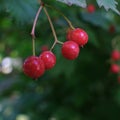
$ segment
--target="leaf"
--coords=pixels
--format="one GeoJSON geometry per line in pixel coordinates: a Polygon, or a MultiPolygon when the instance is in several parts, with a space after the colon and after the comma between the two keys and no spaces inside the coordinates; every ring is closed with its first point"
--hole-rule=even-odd
{"type": "Polygon", "coordinates": [[[87,0],[58,0],[56,1],[62,2],[70,6],[74,4],[75,5],[85,8],[87,6],[86,1],[87,0]]]}
{"type": "Polygon", "coordinates": [[[7,0],[7,3],[6,1],[2,1],[0,7],[1,10],[5,10],[10,13],[12,17],[14,17],[17,21],[21,22],[25,22],[32,21],[32,20],[34,17],[36,13],[37,9],[37,4],[38,4],[37,0],[16,0],[18,1],[14,0],[7,0]]]}
{"type": "Polygon", "coordinates": [[[97,0],[98,5],[101,7],[103,6],[107,11],[110,9],[111,9],[115,12],[120,15],[120,13],[117,9],[116,6],[118,3],[114,0],[97,0]]]}
{"type": "Polygon", "coordinates": [[[108,20],[105,16],[106,14],[98,11],[96,12],[95,12],[92,14],[87,13],[85,12],[81,12],[81,13],[83,20],[84,20],[94,25],[99,26],[103,28],[104,28],[108,27],[106,26],[108,22],[108,20]]]}

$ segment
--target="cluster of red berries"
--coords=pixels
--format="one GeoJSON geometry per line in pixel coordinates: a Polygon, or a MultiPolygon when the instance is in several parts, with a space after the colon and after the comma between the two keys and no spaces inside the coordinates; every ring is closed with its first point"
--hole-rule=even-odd
{"type": "MultiPolygon", "coordinates": [[[[52,51],[46,50],[48,51],[43,51],[40,55],[39,57],[35,56],[31,56],[27,58],[24,62],[23,66],[23,70],[26,75],[34,79],[36,79],[44,74],[45,70],[48,70],[54,67],[56,63],[56,57],[53,53],[52,51]]],[[[75,29],[69,29],[66,36],[67,41],[62,44],[62,46],[61,51],[63,56],[67,59],[72,60],[78,57],[80,51],[80,47],[83,47],[88,41],[88,35],[83,29],[77,28],[75,29]]]]}
{"type": "Polygon", "coordinates": [[[111,68],[110,69],[112,73],[116,73],[116,74],[120,72],[120,67],[117,63],[120,59],[120,52],[117,50],[113,50],[111,54],[112,64],[111,63],[111,68]]]}
{"type": "Polygon", "coordinates": [[[23,66],[23,70],[26,75],[34,79],[36,79],[44,74],[45,70],[47,70],[53,68],[56,63],[56,58],[54,54],[50,51],[45,51],[41,53],[39,57],[35,56],[31,56],[26,59],[25,60],[23,66]]]}
{"type": "Polygon", "coordinates": [[[75,29],[69,29],[67,32],[67,36],[66,37],[67,41],[63,44],[62,49],[62,55],[67,59],[72,60],[78,57],[80,51],[80,47],[83,47],[88,41],[88,35],[83,29],[77,28],[75,29]]]}

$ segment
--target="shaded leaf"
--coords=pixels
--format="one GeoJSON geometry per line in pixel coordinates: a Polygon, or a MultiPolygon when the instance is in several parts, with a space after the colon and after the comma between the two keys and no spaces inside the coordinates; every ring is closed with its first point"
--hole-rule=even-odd
{"type": "Polygon", "coordinates": [[[94,25],[99,26],[105,28],[106,28],[107,23],[108,21],[106,17],[104,16],[106,15],[100,12],[95,12],[92,14],[87,13],[83,12],[81,14],[83,19],[88,22],[94,25]]]}
{"type": "Polygon", "coordinates": [[[84,8],[88,5],[86,5],[86,0],[58,0],[56,1],[62,2],[66,4],[72,6],[70,5],[74,5],[73,4],[84,8]]]}
{"type": "Polygon", "coordinates": [[[1,2],[0,9],[1,10],[3,9],[10,13],[17,21],[22,22],[26,22],[31,21],[34,17],[36,13],[37,7],[37,0],[32,1],[34,0],[16,0],[18,1],[14,0],[8,0],[7,2],[3,1],[1,2]]]}

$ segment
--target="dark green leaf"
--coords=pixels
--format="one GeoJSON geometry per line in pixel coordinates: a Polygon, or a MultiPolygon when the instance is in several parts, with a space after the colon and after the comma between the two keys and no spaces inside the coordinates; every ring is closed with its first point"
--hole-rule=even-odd
{"type": "Polygon", "coordinates": [[[26,22],[31,21],[34,17],[36,13],[37,7],[37,0],[32,1],[34,0],[16,0],[18,1],[14,0],[8,0],[7,2],[3,1],[2,3],[1,1],[2,5],[0,5],[0,8],[5,10],[11,14],[17,21],[22,22],[26,22]]]}
{"type": "Polygon", "coordinates": [[[105,28],[107,24],[108,21],[106,17],[104,16],[106,15],[100,12],[94,12],[93,14],[85,13],[87,12],[82,12],[81,14],[83,19],[86,21],[91,23],[91,24],[105,28]]]}

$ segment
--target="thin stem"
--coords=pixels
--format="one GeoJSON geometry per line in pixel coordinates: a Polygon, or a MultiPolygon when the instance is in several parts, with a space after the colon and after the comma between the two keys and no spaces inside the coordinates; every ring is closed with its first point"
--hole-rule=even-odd
{"type": "Polygon", "coordinates": [[[64,44],[58,40],[57,37],[53,24],[49,15],[46,8],[45,7],[43,8],[46,15],[50,24],[51,29],[54,37],[54,41],[55,40],[50,50],[52,50],[57,43],[62,44],[64,44]]]}
{"type": "Polygon", "coordinates": [[[57,43],[55,40],[51,48],[50,49],[51,52],[52,50],[57,43]]]}
{"type": "Polygon", "coordinates": [[[46,15],[50,24],[51,29],[54,37],[56,42],[57,41],[58,41],[57,37],[53,24],[49,15],[45,7],[43,8],[46,15]]]}
{"type": "Polygon", "coordinates": [[[33,49],[32,53],[33,51],[33,56],[35,56],[35,40],[36,39],[32,38],[32,51],[33,49]]]}
{"type": "Polygon", "coordinates": [[[32,29],[31,33],[32,37],[32,46],[33,54],[35,57],[35,29],[38,18],[41,11],[43,7],[41,4],[38,10],[34,20],[32,29]]]}
{"type": "Polygon", "coordinates": [[[41,11],[43,7],[43,6],[40,5],[39,9],[38,10],[34,20],[32,29],[31,34],[34,39],[35,37],[35,29],[38,18],[41,11]]]}
{"type": "Polygon", "coordinates": [[[65,44],[63,42],[59,41],[57,41],[57,43],[61,44],[65,44]]]}
{"type": "Polygon", "coordinates": [[[74,29],[74,28],[71,22],[61,11],[54,7],[50,5],[46,4],[44,5],[50,8],[54,9],[63,16],[65,20],[66,20],[70,27],[70,28],[74,29]]]}
{"type": "Polygon", "coordinates": [[[57,40],[56,42],[55,40],[51,48],[50,49],[51,52],[52,50],[57,43],[62,44],[64,43],[62,42],[57,40]]]}

